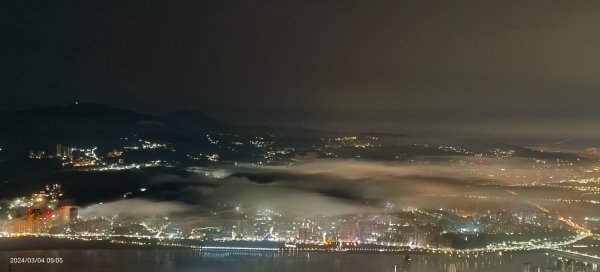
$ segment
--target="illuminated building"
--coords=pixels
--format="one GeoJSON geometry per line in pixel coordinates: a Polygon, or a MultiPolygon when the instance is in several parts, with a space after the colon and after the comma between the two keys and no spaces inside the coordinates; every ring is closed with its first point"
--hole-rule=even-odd
{"type": "Polygon", "coordinates": [[[45,229],[44,218],[40,209],[29,209],[26,215],[21,217],[15,218],[13,221],[13,231],[19,233],[42,233],[45,229]]]}
{"type": "Polygon", "coordinates": [[[211,240],[215,240],[219,238],[220,236],[220,229],[215,227],[206,227],[202,228],[196,228],[191,231],[190,239],[194,239],[211,240]]]}
{"type": "Polygon", "coordinates": [[[112,151],[107,153],[107,157],[113,158],[120,157],[123,155],[123,151],[119,150],[114,150],[112,151]]]}
{"type": "Polygon", "coordinates": [[[30,151],[28,157],[31,159],[42,159],[46,157],[46,155],[45,151],[30,151]]]}
{"type": "Polygon", "coordinates": [[[63,157],[69,158],[69,159],[73,157],[73,152],[75,149],[71,147],[64,147],[63,150],[63,157]]]}
{"type": "Polygon", "coordinates": [[[56,147],[56,157],[58,158],[62,158],[63,155],[62,150],[62,146],[61,144],[57,144],[56,147]]]}
{"type": "Polygon", "coordinates": [[[339,235],[340,241],[353,242],[357,240],[358,238],[358,228],[356,223],[352,221],[344,221],[340,226],[340,231],[339,235]]]}
{"type": "Polygon", "coordinates": [[[44,231],[45,227],[44,221],[45,221],[41,210],[39,209],[30,209],[27,214],[29,233],[41,233],[44,231]]]}
{"type": "Polygon", "coordinates": [[[34,206],[38,207],[41,206],[45,206],[47,199],[47,195],[45,191],[40,191],[37,193],[33,193],[32,196],[32,200],[34,204],[34,206]]]}
{"type": "Polygon", "coordinates": [[[229,225],[222,227],[220,234],[222,239],[228,240],[236,238],[237,226],[229,225]]]}
{"type": "Polygon", "coordinates": [[[78,213],[77,208],[73,206],[61,206],[57,209],[56,214],[56,219],[58,222],[58,224],[67,224],[77,219],[78,213]]]}

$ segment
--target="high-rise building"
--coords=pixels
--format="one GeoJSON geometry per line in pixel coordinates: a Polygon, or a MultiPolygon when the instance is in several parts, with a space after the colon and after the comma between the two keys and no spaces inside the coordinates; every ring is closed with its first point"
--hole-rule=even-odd
{"type": "Polygon", "coordinates": [[[63,156],[67,158],[72,159],[73,157],[73,153],[75,149],[76,148],[70,147],[64,147],[63,150],[63,156]]]}
{"type": "Polygon", "coordinates": [[[39,209],[29,209],[26,216],[26,222],[21,222],[26,224],[25,225],[20,227],[20,228],[19,232],[30,233],[40,233],[44,231],[44,218],[42,215],[42,211],[39,209]]]}
{"type": "Polygon", "coordinates": [[[357,223],[352,220],[346,220],[340,224],[340,233],[339,238],[341,241],[348,242],[355,242],[358,238],[358,227],[357,223]]]}
{"type": "Polygon", "coordinates": [[[69,218],[71,222],[73,222],[77,220],[78,218],[78,208],[76,207],[71,207],[69,210],[69,218]]]}
{"type": "Polygon", "coordinates": [[[56,216],[56,220],[58,225],[62,225],[67,224],[77,219],[78,217],[78,211],[77,207],[71,206],[60,206],[55,212],[56,216]]]}
{"type": "Polygon", "coordinates": [[[56,145],[56,156],[57,158],[61,158],[63,155],[62,149],[62,145],[60,143],[56,145]]]}

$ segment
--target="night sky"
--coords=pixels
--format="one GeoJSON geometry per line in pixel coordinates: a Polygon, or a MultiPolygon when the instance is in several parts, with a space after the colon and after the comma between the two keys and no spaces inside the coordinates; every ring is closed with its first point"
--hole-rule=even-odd
{"type": "Polygon", "coordinates": [[[1,89],[0,110],[12,110],[78,101],[102,103],[148,113],[160,114],[183,109],[200,110],[216,118],[239,123],[255,123],[290,126],[406,132],[478,133],[487,135],[593,137],[600,135],[600,14],[600,1],[296,1],[148,1],[10,1],[1,7],[1,89]]]}

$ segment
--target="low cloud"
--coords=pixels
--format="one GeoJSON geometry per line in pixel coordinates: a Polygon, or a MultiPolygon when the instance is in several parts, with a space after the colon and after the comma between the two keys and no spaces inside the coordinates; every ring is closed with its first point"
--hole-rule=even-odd
{"type": "MultiPolygon", "coordinates": [[[[146,190],[132,193],[131,198],[98,205],[92,205],[83,209],[82,215],[111,215],[117,213],[129,216],[142,216],[165,215],[196,224],[213,224],[218,221],[232,220],[241,212],[250,214],[258,208],[269,208],[290,216],[304,217],[372,213],[382,212],[386,209],[400,210],[408,208],[424,208],[428,209],[453,208],[476,211],[519,208],[535,210],[535,199],[559,195],[578,198],[578,191],[563,190],[559,192],[545,188],[530,187],[515,190],[511,185],[536,178],[544,178],[561,170],[532,169],[528,162],[519,159],[482,161],[478,158],[449,158],[461,161],[431,163],[421,162],[387,162],[344,160],[317,160],[289,167],[262,167],[246,165],[204,169],[196,168],[166,174],[156,173],[143,184],[146,190]]],[[[551,207],[558,209],[563,205],[559,204],[551,207]]]]}
{"type": "Polygon", "coordinates": [[[191,210],[192,207],[184,204],[172,201],[168,202],[158,202],[145,199],[138,198],[134,199],[127,199],[111,202],[93,205],[86,207],[81,210],[81,214],[87,216],[111,216],[117,214],[129,217],[143,217],[159,215],[165,215],[185,212],[191,210]]]}

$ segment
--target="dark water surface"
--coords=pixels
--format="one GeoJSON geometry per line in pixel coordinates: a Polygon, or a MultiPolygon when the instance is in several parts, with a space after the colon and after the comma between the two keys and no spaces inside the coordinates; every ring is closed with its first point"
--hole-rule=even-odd
{"type": "Polygon", "coordinates": [[[34,250],[0,251],[0,271],[55,271],[59,272],[136,271],[150,272],[157,271],[219,271],[232,271],[257,272],[261,271],[326,272],[358,271],[375,272],[409,271],[414,272],[442,272],[453,271],[450,265],[454,264],[456,271],[493,272],[523,271],[524,263],[531,263],[533,267],[540,266],[543,270],[547,267],[553,267],[556,259],[541,253],[493,254],[465,257],[438,255],[412,255],[409,262],[404,260],[404,254],[355,254],[333,253],[308,253],[246,252],[203,252],[186,249],[62,249],[60,250],[34,250]],[[15,257],[63,258],[63,264],[13,264],[9,267],[9,259],[15,257]]]}

